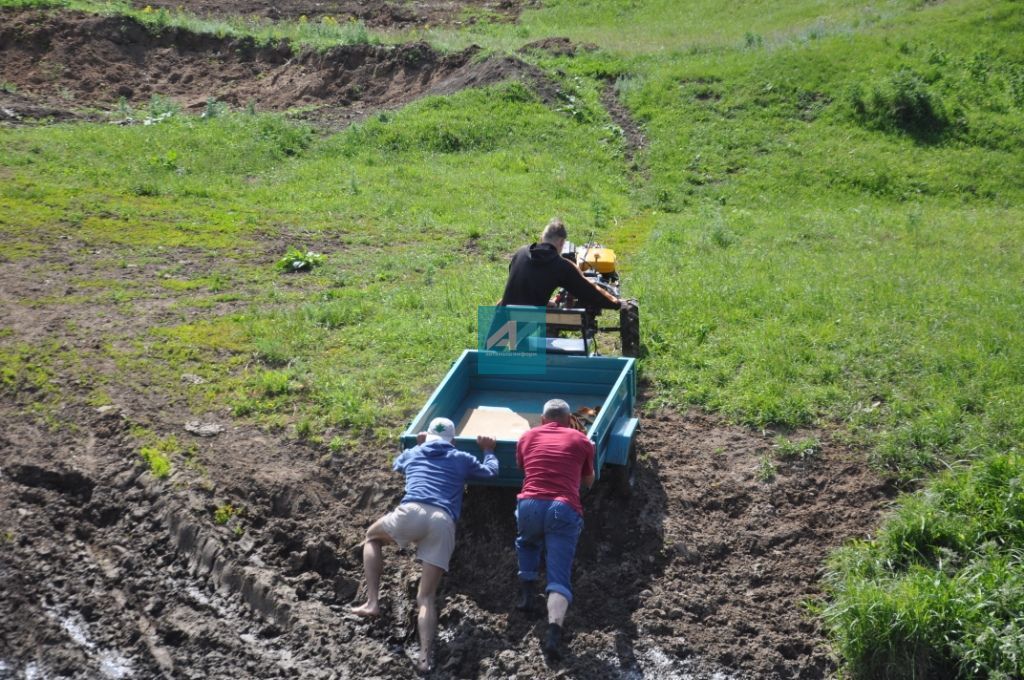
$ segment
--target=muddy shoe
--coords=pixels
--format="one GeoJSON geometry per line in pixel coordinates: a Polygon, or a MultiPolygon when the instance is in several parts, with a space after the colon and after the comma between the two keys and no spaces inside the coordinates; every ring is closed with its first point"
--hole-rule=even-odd
{"type": "Polygon", "coordinates": [[[550,663],[554,663],[560,661],[562,657],[562,653],[560,647],[561,643],[562,629],[560,625],[551,623],[548,627],[546,636],[542,648],[545,659],[550,663]]]}
{"type": "Polygon", "coordinates": [[[528,614],[535,612],[536,598],[536,581],[521,581],[521,590],[516,605],[516,609],[528,614]]]}

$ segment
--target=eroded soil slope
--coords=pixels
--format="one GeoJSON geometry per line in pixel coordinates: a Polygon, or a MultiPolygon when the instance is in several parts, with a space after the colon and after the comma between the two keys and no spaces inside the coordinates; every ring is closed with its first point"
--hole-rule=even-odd
{"type": "Polygon", "coordinates": [[[451,94],[462,89],[517,78],[535,83],[545,79],[539,71],[512,57],[496,57],[477,62],[477,47],[446,56],[421,43],[396,46],[354,45],[334,48],[322,53],[307,49],[296,54],[288,42],[263,47],[248,39],[223,38],[171,28],[156,33],[130,18],[33,11],[0,12],[0,80],[7,86],[0,94],[0,120],[15,120],[21,117],[67,117],[117,109],[121,100],[136,106],[148,103],[153,95],[169,96],[187,110],[201,111],[212,98],[237,108],[251,105],[258,110],[284,111],[303,108],[309,118],[337,126],[376,110],[399,106],[429,94],[451,94]]]}
{"type": "Polygon", "coordinates": [[[218,17],[254,15],[274,20],[283,19],[296,19],[302,16],[312,19],[329,15],[339,21],[358,20],[373,28],[405,28],[413,26],[472,24],[481,19],[504,21],[514,21],[525,3],[520,0],[367,0],[288,0],[284,2],[269,0],[158,0],[146,2],[136,0],[135,5],[140,8],[148,6],[170,10],[184,9],[195,14],[218,17]]]}

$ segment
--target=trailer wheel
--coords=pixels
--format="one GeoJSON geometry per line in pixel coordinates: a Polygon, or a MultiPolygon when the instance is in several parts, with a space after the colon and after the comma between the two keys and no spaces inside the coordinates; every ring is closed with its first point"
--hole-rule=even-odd
{"type": "Polygon", "coordinates": [[[640,339],[639,310],[636,301],[628,300],[625,309],[620,309],[620,330],[622,355],[628,357],[640,357],[640,339]]]}
{"type": "Polygon", "coordinates": [[[636,483],[636,469],[637,447],[635,439],[631,444],[626,464],[621,466],[617,465],[608,466],[607,471],[610,492],[616,497],[627,501],[632,497],[636,483]]]}

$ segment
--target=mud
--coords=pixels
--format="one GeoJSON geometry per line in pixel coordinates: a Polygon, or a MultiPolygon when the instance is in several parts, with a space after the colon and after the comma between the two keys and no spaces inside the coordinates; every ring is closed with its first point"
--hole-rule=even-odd
{"type": "Polygon", "coordinates": [[[212,98],[238,109],[250,107],[258,111],[291,111],[333,129],[379,110],[398,107],[426,95],[441,95],[511,79],[550,88],[542,72],[513,57],[499,56],[477,61],[478,47],[445,56],[423,42],[397,46],[351,45],[320,52],[305,50],[296,53],[290,44],[259,45],[250,39],[220,38],[172,27],[155,33],[131,18],[33,11],[0,11],[0,80],[8,91],[0,92],[0,122],[38,118],[66,119],[72,117],[106,119],[126,106],[145,109],[154,95],[170,98],[188,112],[201,113],[212,98]]]}
{"type": "Polygon", "coordinates": [[[255,16],[272,20],[295,19],[305,16],[311,21],[327,15],[339,21],[357,20],[373,28],[403,28],[445,25],[469,25],[481,20],[510,22],[515,20],[525,3],[520,0],[398,0],[390,2],[382,0],[289,0],[285,2],[266,0],[147,0],[136,0],[135,5],[139,8],[149,7],[176,11],[180,8],[197,15],[214,17],[255,16]]]}
{"type": "MultiPolygon", "coordinates": [[[[400,498],[401,481],[387,470],[388,450],[369,447],[326,458],[318,448],[237,424],[216,439],[194,439],[204,471],[179,465],[166,481],[156,480],[140,466],[131,423],[184,437],[185,410],[176,401],[123,391],[116,396],[133,408],[65,406],[60,413],[64,426],[51,430],[24,414],[31,397],[6,393],[0,411],[6,426],[0,442],[0,677],[144,678],[149,677],[412,677],[407,656],[416,653],[412,603],[417,570],[410,556],[388,551],[382,619],[368,622],[346,615],[346,606],[359,598],[359,543],[363,529],[400,498]],[[224,527],[213,521],[214,510],[228,501],[245,512],[224,527]]],[[[890,492],[859,463],[857,455],[826,439],[821,456],[781,467],[774,482],[760,482],[756,471],[771,442],[769,435],[730,427],[706,415],[664,410],[645,415],[635,495],[627,504],[599,486],[585,498],[586,524],[575,566],[576,599],[568,625],[568,657],[557,667],[546,666],[537,647],[544,622],[525,618],[510,607],[515,587],[513,493],[480,487],[468,489],[453,567],[440,593],[440,640],[435,677],[820,678],[834,670],[817,626],[800,604],[816,594],[822,561],[831,547],[871,529],[890,492]]]]}

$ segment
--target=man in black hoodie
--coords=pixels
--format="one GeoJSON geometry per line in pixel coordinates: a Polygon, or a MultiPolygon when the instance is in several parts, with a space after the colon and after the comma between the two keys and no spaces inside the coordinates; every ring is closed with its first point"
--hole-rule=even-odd
{"type": "Polygon", "coordinates": [[[585,277],[576,264],[562,257],[561,252],[567,238],[567,231],[561,219],[553,218],[542,232],[540,242],[520,248],[514,255],[509,266],[509,274],[504,293],[499,305],[525,305],[543,307],[547,305],[554,291],[561,286],[575,297],[579,306],[591,309],[620,309],[623,302],[592,283],[585,277]]]}

